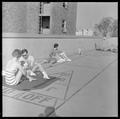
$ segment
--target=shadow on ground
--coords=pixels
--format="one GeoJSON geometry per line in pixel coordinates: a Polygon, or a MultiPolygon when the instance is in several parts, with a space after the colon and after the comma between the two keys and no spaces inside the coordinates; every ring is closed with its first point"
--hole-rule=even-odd
{"type": "Polygon", "coordinates": [[[50,85],[56,81],[62,79],[57,77],[52,76],[48,76],[51,78],[49,79],[43,79],[43,75],[39,72],[34,72],[38,75],[32,77],[38,80],[34,80],[30,82],[28,78],[27,80],[27,78],[23,76],[21,82],[17,85],[12,86],[8,85],[5,83],[5,79],[3,77],[3,83],[2,81],[3,86],[4,86],[15,89],[20,90],[26,91],[38,89],[42,89],[50,85]]]}

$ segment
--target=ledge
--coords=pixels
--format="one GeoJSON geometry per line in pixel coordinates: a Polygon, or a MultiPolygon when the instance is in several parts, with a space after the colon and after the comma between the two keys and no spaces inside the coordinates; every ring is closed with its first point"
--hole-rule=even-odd
{"type": "Polygon", "coordinates": [[[72,39],[83,38],[96,39],[100,39],[100,37],[95,37],[91,36],[93,37],[87,36],[81,36],[67,35],[48,35],[44,34],[46,35],[38,34],[34,34],[30,33],[32,34],[24,33],[2,33],[2,38],[34,38],[38,39],[39,38],[51,38],[62,39],[66,38],[64,39],[74,38],[72,39]]]}

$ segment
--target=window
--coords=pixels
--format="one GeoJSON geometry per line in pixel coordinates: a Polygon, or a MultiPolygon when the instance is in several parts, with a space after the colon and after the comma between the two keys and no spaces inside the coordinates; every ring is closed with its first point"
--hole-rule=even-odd
{"type": "Polygon", "coordinates": [[[68,7],[68,2],[63,2],[63,7],[67,9],[68,7]]]}
{"type": "Polygon", "coordinates": [[[50,27],[50,16],[42,16],[42,28],[49,29],[50,27]]]}
{"type": "Polygon", "coordinates": [[[65,33],[67,32],[66,23],[66,21],[64,19],[62,22],[62,32],[65,33]]]}
{"type": "Polygon", "coordinates": [[[50,29],[50,16],[39,16],[39,33],[40,35],[43,31],[43,29],[50,29]]]}

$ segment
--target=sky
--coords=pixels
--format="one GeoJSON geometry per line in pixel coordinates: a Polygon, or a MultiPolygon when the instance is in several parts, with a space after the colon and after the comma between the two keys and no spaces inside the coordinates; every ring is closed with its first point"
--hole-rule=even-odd
{"type": "Polygon", "coordinates": [[[112,18],[117,19],[118,17],[118,3],[116,2],[78,2],[77,9],[77,19],[76,28],[79,29],[92,29],[94,26],[94,24],[98,24],[103,17],[114,17],[112,18]]]}

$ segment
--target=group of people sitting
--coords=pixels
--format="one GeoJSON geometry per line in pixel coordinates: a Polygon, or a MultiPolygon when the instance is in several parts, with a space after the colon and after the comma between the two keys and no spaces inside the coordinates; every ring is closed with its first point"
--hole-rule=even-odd
{"type": "MultiPolygon", "coordinates": [[[[8,61],[8,62],[5,68],[2,72],[2,76],[3,75],[6,82],[6,84],[11,85],[17,85],[21,82],[22,78],[22,76],[25,76],[27,80],[28,78],[30,82],[33,80],[37,80],[34,78],[30,76],[36,76],[36,75],[35,71],[39,71],[42,72],[44,80],[45,79],[50,79],[47,73],[44,69],[40,63],[36,62],[33,56],[29,54],[27,49],[21,49],[23,50],[17,49],[15,49],[12,53],[12,59],[8,61]]],[[[58,51],[58,47],[59,45],[57,43],[55,44],[54,45],[53,51],[49,54],[49,59],[48,57],[45,61],[44,59],[44,63],[46,62],[50,63],[50,62],[52,63],[68,61],[71,61],[66,55],[65,53],[59,50],[58,51]]]]}
{"type": "Polygon", "coordinates": [[[21,49],[23,50],[17,49],[15,49],[12,53],[12,57],[14,57],[10,60],[9,60],[5,68],[2,72],[2,73],[5,78],[6,84],[11,85],[15,85],[19,84],[20,81],[21,83],[21,78],[23,75],[26,76],[27,79],[28,77],[29,81],[36,80],[36,79],[31,77],[31,76],[35,76],[37,74],[33,73],[37,70],[41,71],[43,75],[43,78],[48,79],[49,79],[49,78],[46,72],[40,64],[36,62],[33,56],[29,55],[28,50],[26,49],[21,49]]]}

